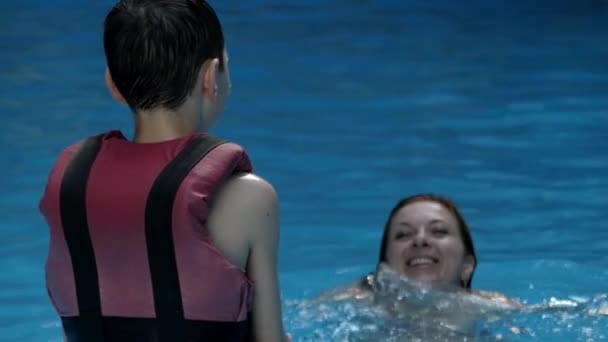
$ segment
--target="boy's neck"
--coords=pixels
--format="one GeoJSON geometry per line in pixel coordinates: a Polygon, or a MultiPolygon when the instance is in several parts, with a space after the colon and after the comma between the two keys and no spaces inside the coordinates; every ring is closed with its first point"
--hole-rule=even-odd
{"type": "Polygon", "coordinates": [[[139,143],[153,143],[177,139],[194,133],[199,130],[197,125],[192,115],[185,115],[177,112],[159,111],[150,112],[142,112],[134,114],[135,124],[135,132],[133,141],[139,143]]]}

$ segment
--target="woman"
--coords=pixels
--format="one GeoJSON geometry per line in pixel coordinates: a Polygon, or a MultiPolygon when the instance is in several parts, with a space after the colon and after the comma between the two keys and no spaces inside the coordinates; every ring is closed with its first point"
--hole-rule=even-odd
{"type": "MultiPolygon", "coordinates": [[[[495,292],[473,290],[471,286],[478,260],[475,251],[472,235],[466,222],[456,205],[447,198],[430,194],[419,194],[400,200],[391,211],[385,225],[381,243],[377,270],[362,279],[354,286],[323,295],[312,303],[325,309],[329,307],[336,311],[339,320],[348,320],[356,328],[352,333],[363,334],[366,326],[373,326],[368,333],[379,340],[381,336],[400,336],[401,340],[467,340],[472,336],[491,334],[491,330],[477,322],[490,322],[497,318],[524,310],[542,312],[547,309],[546,305],[525,307],[520,303],[495,292]],[[326,305],[332,302],[341,304],[336,306],[326,305]]],[[[608,307],[601,302],[588,313],[595,315],[608,315],[608,307]]],[[[526,333],[527,328],[517,327],[505,322],[513,334],[526,333]]],[[[560,308],[568,310],[568,305],[577,305],[569,302],[564,304],[550,305],[550,309],[560,308]]],[[[328,318],[327,312],[321,311],[318,316],[328,318]]]]}
{"type": "Polygon", "coordinates": [[[447,338],[453,339],[457,336],[470,336],[478,319],[500,316],[523,305],[498,293],[470,289],[477,264],[477,258],[471,233],[467,224],[456,205],[446,197],[430,194],[419,194],[400,200],[391,211],[385,225],[381,243],[377,270],[359,281],[356,286],[331,294],[330,298],[338,301],[349,300],[366,301],[385,312],[393,327],[393,332],[405,329],[405,337],[423,336],[428,340],[447,338]]]}
{"type": "MultiPolygon", "coordinates": [[[[472,236],[466,222],[456,205],[448,198],[431,194],[419,194],[400,200],[391,211],[385,225],[381,243],[379,259],[379,270],[396,272],[406,281],[412,284],[445,289],[460,289],[473,295],[518,308],[520,304],[494,292],[472,290],[471,285],[477,262],[472,236]]],[[[373,294],[377,286],[378,272],[369,275],[361,280],[358,285],[333,296],[334,299],[363,298],[373,294]]]]}

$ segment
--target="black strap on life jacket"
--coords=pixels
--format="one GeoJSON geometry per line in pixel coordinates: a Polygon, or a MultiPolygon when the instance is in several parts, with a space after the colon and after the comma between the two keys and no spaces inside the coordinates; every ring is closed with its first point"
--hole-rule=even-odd
{"type": "Polygon", "coordinates": [[[76,334],[86,341],[103,342],[101,315],[101,306],[97,270],[94,252],[89,232],[86,209],[86,189],[90,171],[101,146],[103,135],[97,135],[84,141],[79,151],[66,168],[60,188],[60,210],[63,229],[70,255],[74,277],[80,320],[76,334]]]}
{"type": "Polygon", "coordinates": [[[184,313],[172,232],[172,211],[176,194],[181,183],[195,165],[209,152],[224,141],[215,138],[199,136],[180,152],[173,161],[166,166],[155,181],[148,196],[145,213],[145,223],[147,250],[157,320],[159,321],[159,333],[160,341],[183,341],[183,335],[184,313]]]}
{"type": "Polygon", "coordinates": [[[72,262],[79,310],[79,317],[61,317],[68,341],[148,341],[171,342],[204,340],[213,341],[242,341],[250,337],[249,321],[239,322],[194,321],[185,319],[174,247],[172,224],[172,213],[174,200],[180,185],[192,169],[206,154],[226,141],[208,136],[197,136],[163,170],[154,183],[148,196],[145,214],[145,230],[149,263],[156,315],[155,319],[113,317],[102,317],[97,269],[86,214],[86,190],[89,174],[101,145],[103,136],[99,135],[86,140],[77,154],[67,167],[61,186],[60,201],[62,223],[72,262]]]}

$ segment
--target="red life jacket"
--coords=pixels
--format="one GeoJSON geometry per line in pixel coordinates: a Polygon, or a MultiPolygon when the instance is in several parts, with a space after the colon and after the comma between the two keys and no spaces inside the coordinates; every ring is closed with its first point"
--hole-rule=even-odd
{"type": "Polygon", "coordinates": [[[210,136],[194,135],[163,143],[147,144],[129,143],[118,131],[89,138],[64,152],[51,174],[40,207],[49,224],[51,240],[47,265],[47,287],[53,303],[61,318],[68,341],[244,341],[250,339],[249,316],[252,283],[243,271],[229,262],[212,243],[205,226],[211,200],[219,185],[236,172],[250,172],[252,168],[248,156],[240,146],[210,136]]]}

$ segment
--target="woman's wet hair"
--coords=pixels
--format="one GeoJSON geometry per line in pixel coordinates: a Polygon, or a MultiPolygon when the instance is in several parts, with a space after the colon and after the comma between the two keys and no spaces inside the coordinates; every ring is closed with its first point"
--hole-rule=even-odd
{"type": "Polygon", "coordinates": [[[429,201],[437,203],[441,205],[453,215],[457,221],[462,241],[464,245],[465,253],[472,256],[474,260],[474,268],[468,280],[461,283],[461,286],[470,290],[474,271],[477,264],[477,259],[471,234],[469,228],[455,203],[448,198],[433,194],[418,194],[400,200],[391,211],[387,221],[386,221],[380,247],[379,263],[387,262],[386,253],[388,242],[388,235],[392,221],[397,212],[404,207],[412,203],[429,201]]]}

